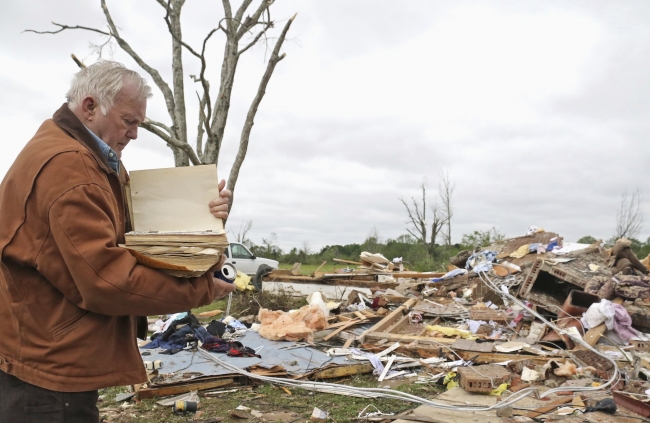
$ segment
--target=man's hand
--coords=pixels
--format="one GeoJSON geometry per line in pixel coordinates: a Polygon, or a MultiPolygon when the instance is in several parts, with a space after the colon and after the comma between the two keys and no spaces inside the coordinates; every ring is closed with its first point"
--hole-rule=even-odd
{"type": "Polygon", "coordinates": [[[219,183],[219,198],[213,200],[209,203],[210,211],[216,218],[227,219],[228,215],[228,206],[229,200],[232,196],[232,192],[228,189],[224,189],[226,184],[226,180],[221,180],[219,183]]]}
{"type": "Polygon", "coordinates": [[[215,300],[222,298],[226,296],[231,292],[233,292],[236,288],[235,283],[228,283],[214,276],[215,273],[221,270],[226,260],[225,254],[222,254],[218,263],[208,270],[208,274],[212,275],[213,282],[215,285],[215,300]]]}
{"type": "Polygon", "coordinates": [[[236,289],[235,283],[228,283],[224,281],[213,276],[213,281],[215,285],[215,300],[223,298],[236,289]]]}

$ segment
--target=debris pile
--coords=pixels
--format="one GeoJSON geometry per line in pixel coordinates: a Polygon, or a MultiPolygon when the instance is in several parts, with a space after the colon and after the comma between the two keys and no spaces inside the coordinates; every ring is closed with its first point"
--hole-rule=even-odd
{"type": "MultiPolygon", "coordinates": [[[[313,381],[364,373],[374,373],[379,384],[401,379],[434,386],[445,393],[429,398],[403,398],[421,404],[415,414],[422,416],[426,410],[436,409],[432,417],[448,416],[449,420],[468,410],[508,422],[545,421],[586,421],[601,422],[650,416],[650,297],[650,280],[647,266],[635,257],[625,239],[607,250],[599,242],[589,245],[564,242],[558,234],[534,229],[524,236],[500,241],[488,247],[460,253],[451,259],[446,273],[409,272],[398,259],[393,262],[380,255],[363,253],[359,262],[344,262],[359,266],[353,271],[303,276],[286,271],[272,271],[264,280],[293,282],[300,280],[344,287],[344,294],[330,302],[321,294],[312,295],[308,305],[294,312],[261,309],[255,323],[233,332],[238,341],[262,356],[246,364],[215,353],[210,358],[232,385],[243,377],[252,380],[271,381],[278,385],[373,398],[382,398],[378,391],[313,381]],[[447,391],[455,397],[468,395],[462,402],[446,400],[447,391]],[[295,364],[297,356],[309,358],[307,367],[295,364]],[[308,352],[283,356],[288,349],[308,352]]],[[[388,421],[407,417],[378,412],[363,416],[388,421]]],[[[153,362],[158,356],[146,358],[153,362]]]]}

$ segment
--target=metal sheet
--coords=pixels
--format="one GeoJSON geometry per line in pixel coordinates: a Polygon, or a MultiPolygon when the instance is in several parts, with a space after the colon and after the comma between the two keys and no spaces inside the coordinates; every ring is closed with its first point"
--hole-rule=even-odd
{"type": "MultiPolygon", "coordinates": [[[[245,336],[239,339],[242,344],[253,349],[263,347],[259,352],[262,358],[252,357],[248,358],[236,357],[230,357],[225,354],[213,353],[223,360],[242,369],[257,365],[266,368],[271,368],[275,366],[282,366],[290,375],[301,375],[324,366],[332,364],[346,365],[352,363],[344,357],[329,357],[324,352],[312,347],[299,346],[298,348],[289,348],[303,343],[272,341],[262,338],[257,332],[247,332],[245,336]]],[[[141,349],[140,352],[150,352],[151,355],[143,356],[143,361],[150,361],[161,360],[163,364],[159,374],[184,373],[197,373],[189,376],[193,378],[204,376],[216,376],[232,373],[202,356],[198,352],[182,351],[172,356],[160,354],[161,349],[141,349]]]]}

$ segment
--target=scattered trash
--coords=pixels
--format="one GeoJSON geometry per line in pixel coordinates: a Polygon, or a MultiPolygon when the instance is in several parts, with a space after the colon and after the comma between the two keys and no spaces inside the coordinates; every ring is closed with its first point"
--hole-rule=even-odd
{"type": "Polygon", "coordinates": [[[310,418],[310,421],[322,422],[326,422],[328,417],[328,412],[325,411],[315,407],[312,412],[312,414],[310,418]]]}

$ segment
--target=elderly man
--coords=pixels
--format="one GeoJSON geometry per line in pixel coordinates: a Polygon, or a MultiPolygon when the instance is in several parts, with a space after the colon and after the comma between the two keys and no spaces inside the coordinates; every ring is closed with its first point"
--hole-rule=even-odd
{"type": "MultiPolygon", "coordinates": [[[[67,96],[69,101],[44,122],[16,159],[0,186],[0,369],[0,422],[98,422],[97,400],[99,388],[134,384],[146,381],[146,375],[136,342],[136,317],[178,312],[210,303],[232,291],[235,287],[212,277],[213,270],[198,278],[176,278],[138,264],[127,251],[118,247],[130,229],[124,191],[128,176],[119,159],[126,145],[137,137],[138,125],[144,120],[150,89],[138,74],[115,62],[100,62],[77,73],[67,96]]],[[[223,189],[225,182],[221,181],[219,198],[206,205],[216,217],[227,218],[227,203],[230,192],[223,189]]]]}

